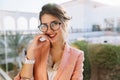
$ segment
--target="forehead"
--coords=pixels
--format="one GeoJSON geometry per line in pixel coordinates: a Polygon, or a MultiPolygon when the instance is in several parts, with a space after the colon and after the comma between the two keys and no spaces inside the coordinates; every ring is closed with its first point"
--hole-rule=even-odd
{"type": "Polygon", "coordinates": [[[58,21],[60,20],[56,17],[52,15],[48,14],[44,14],[41,18],[41,23],[49,23],[53,21],[58,21]]]}

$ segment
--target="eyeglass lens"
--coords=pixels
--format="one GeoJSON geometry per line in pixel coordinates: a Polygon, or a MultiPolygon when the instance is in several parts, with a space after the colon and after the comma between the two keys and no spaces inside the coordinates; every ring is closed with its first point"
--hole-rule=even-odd
{"type": "MultiPolygon", "coordinates": [[[[60,26],[61,23],[57,21],[54,21],[50,23],[50,28],[54,31],[58,30],[60,26]]],[[[48,25],[46,24],[42,24],[39,26],[37,27],[41,30],[39,31],[46,32],[48,29],[48,25]]]]}

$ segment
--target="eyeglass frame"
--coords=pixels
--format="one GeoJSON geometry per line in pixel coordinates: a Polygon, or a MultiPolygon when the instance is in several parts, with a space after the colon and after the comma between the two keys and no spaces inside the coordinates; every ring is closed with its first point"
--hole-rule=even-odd
{"type": "MultiPolygon", "coordinates": [[[[60,21],[52,21],[50,24],[50,29],[54,31],[56,31],[60,29],[60,26],[62,23],[60,21]],[[58,28],[55,30],[53,29],[51,25],[53,25],[51,24],[56,22],[57,24],[58,26],[59,24],[59,28],[58,28]]],[[[48,24],[44,23],[41,23],[38,27],[41,32],[47,32],[48,30],[48,24]],[[46,31],[42,31],[40,27],[43,25],[46,26],[47,30],[46,28],[46,31]]]]}

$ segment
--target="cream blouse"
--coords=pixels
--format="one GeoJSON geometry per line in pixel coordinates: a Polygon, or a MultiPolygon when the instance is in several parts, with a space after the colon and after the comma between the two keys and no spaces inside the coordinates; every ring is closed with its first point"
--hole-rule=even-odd
{"type": "Polygon", "coordinates": [[[54,78],[57,72],[59,64],[60,64],[60,61],[56,62],[58,63],[53,64],[52,57],[53,56],[49,55],[47,64],[47,68],[48,80],[54,80],[54,78]]]}

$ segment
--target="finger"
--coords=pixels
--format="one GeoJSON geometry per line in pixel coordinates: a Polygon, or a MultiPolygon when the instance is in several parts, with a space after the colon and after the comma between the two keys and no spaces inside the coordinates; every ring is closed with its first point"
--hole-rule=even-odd
{"type": "Polygon", "coordinates": [[[43,34],[35,37],[35,41],[40,41],[40,42],[44,41],[48,41],[48,37],[45,35],[43,34]]]}

